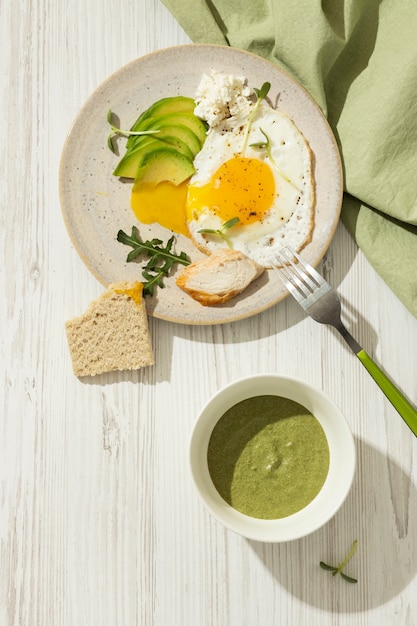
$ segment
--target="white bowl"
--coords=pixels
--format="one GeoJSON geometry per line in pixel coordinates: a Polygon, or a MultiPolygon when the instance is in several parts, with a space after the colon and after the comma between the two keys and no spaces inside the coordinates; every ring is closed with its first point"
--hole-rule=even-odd
{"type": "Polygon", "coordinates": [[[349,493],[355,472],[356,454],[352,433],[345,418],[335,404],[320,390],[298,379],[272,374],[261,374],[240,379],[223,388],[210,399],[198,416],[191,435],[189,458],[192,479],[203,504],[214,517],[227,528],[249,539],[267,542],[285,542],[301,538],[319,529],[335,515],[349,493]],[[230,408],[239,402],[248,398],[262,395],[275,395],[285,397],[301,404],[313,414],[321,424],[327,438],[330,454],[329,470],[323,486],[315,498],[304,508],[288,517],[271,520],[264,520],[248,516],[236,510],[223,499],[216,489],[210,476],[207,460],[208,444],[214,427],[222,415],[230,408]]]}

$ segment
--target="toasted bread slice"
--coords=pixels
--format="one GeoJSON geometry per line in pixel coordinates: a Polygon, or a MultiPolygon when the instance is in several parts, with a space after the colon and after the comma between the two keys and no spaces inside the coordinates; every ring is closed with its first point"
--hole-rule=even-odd
{"type": "Polygon", "coordinates": [[[107,291],[89,305],[85,313],[66,322],[66,331],[72,362],[74,374],[78,376],[93,376],[107,372],[119,370],[133,370],[154,364],[154,359],[145,305],[142,295],[142,284],[138,282],[132,283],[121,282],[110,285],[107,291]]]}

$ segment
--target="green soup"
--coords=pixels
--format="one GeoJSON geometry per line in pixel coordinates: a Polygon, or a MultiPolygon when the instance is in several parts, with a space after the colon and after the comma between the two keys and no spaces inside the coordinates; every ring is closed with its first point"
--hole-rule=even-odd
{"type": "Polygon", "coordinates": [[[329,467],[329,447],[324,431],[317,419],[303,406],[289,399],[272,395],[265,395],[247,399],[231,407],[218,421],[210,437],[207,456],[209,472],[219,494],[234,508],[251,517],[265,519],[276,519],[289,516],[304,508],[320,491],[325,481],[329,467]]]}

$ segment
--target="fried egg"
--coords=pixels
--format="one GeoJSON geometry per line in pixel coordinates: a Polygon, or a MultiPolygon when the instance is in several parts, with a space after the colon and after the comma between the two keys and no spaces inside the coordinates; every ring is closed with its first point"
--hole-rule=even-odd
{"type": "Polygon", "coordinates": [[[312,155],[307,141],[289,117],[281,113],[262,100],[255,109],[253,103],[240,114],[230,117],[209,129],[204,145],[194,160],[195,172],[189,183],[186,205],[186,223],[193,242],[202,251],[209,254],[226,245],[238,250],[264,267],[269,267],[272,256],[286,245],[298,251],[310,240],[313,226],[314,214],[314,184],[312,168],[312,155]],[[227,229],[227,223],[231,220],[235,225],[227,229]]]}

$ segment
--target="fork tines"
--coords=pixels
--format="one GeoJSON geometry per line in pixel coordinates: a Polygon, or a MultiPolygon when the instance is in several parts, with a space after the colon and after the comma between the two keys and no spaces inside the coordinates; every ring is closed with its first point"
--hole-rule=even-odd
{"type": "Polygon", "coordinates": [[[302,260],[300,256],[289,247],[284,247],[280,252],[275,255],[276,262],[271,262],[272,268],[290,292],[298,301],[304,300],[317,291],[321,287],[327,284],[319,273],[310,265],[302,260]]]}

